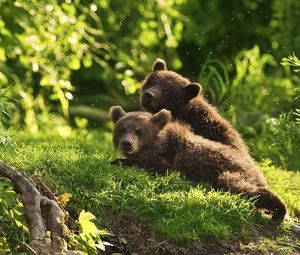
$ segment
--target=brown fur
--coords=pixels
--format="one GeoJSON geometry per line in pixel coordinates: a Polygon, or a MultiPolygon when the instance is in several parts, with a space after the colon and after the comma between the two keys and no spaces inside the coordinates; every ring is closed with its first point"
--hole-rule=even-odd
{"type": "Polygon", "coordinates": [[[273,214],[273,219],[279,221],[283,220],[287,211],[285,205],[282,200],[268,189],[264,176],[257,168],[251,159],[242,156],[241,153],[234,149],[229,149],[226,145],[209,140],[200,136],[196,135],[191,131],[189,126],[176,122],[171,122],[171,116],[170,112],[166,110],[162,110],[154,115],[144,112],[136,112],[126,113],[119,107],[115,107],[111,109],[112,116],[118,115],[119,119],[113,118],[116,125],[113,137],[115,147],[123,153],[126,158],[120,162],[126,165],[130,165],[134,164],[139,166],[153,169],[156,171],[162,172],[167,169],[176,170],[180,171],[188,179],[195,183],[205,181],[211,183],[213,187],[235,193],[243,193],[249,197],[256,197],[255,204],[257,208],[262,208],[270,210],[273,214]],[[128,147],[121,147],[124,141],[130,142],[131,146],[128,151],[128,147]],[[115,114],[117,111],[123,114],[115,114]]]}
{"type": "Polygon", "coordinates": [[[205,100],[203,96],[198,93],[201,91],[201,86],[196,83],[192,83],[187,79],[172,71],[168,71],[164,60],[158,59],[154,64],[152,73],[146,77],[142,87],[140,99],[142,107],[148,112],[155,113],[162,109],[170,110],[174,119],[182,121],[190,125],[194,133],[202,136],[210,140],[217,141],[223,144],[225,144],[248,154],[247,149],[240,135],[232,126],[228,121],[221,117],[217,110],[205,100]]]}

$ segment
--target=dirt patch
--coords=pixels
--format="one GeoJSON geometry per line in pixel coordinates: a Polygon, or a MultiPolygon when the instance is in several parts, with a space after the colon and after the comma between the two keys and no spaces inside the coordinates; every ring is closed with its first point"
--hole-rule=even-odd
{"type": "Polygon", "coordinates": [[[122,214],[114,213],[114,215],[108,214],[104,217],[107,227],[113,235],[107,238],[108,241],[114,244],[114,247],[109,247],[105,253],[108,255],[114,254],[137,255],[248,255],[252,254],[259,255],[292,254],[300,254],[300,245],[299,238],[291,234],[281,231],[275,226],[271,224],[257,225],[250,230],[252,235],[242,240],[238,239],[234,239],[223,241],[206,240],[201,243],[200,242],[186,243],[166,240],[161,237],[153,235],[147,223],[143,221],[136,219],[131,216],[122,214]]]}

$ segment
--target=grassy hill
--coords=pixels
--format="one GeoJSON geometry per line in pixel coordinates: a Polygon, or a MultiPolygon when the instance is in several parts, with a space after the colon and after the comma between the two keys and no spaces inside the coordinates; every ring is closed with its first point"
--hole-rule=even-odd
{"type": "MultiPolygon", "coordinates": [[[[274,249],[284,240],[284,254],[291,254],[300,249],[300,244],[290,233],[288,224],[282,224],[276,227],[266,216],[262,216],[255,211],[252,203],[241,196],[213,190],[208,184],[194,186],[180,177],[178,173],[170,173],[164,176],[148,173],[143,169],[125,168],[110,165],[110,161],[119,156],[112,148],[111,135],[105,131],[94,132],[66,130],[63,136],[53,132],[41,132],[34,135],[24,131],[10,130],[9,135],[14,143],[7,143],[2,138],[2,146],[0,150],[0,159],[26,172],[36,180],[42,180],[57,195],[69,193],[73,196],[66,208],[73,218],[77,218],[81,210],[92,212],[97,218],[97,226],[106,228],[113,234],[127,238],[128,246],[146,255],[150,248],[153,255],[161,249],[169,250],[169,254],[184,254],[188,250],[208,250],[209,245],[219,243],[222,248],[226,242],[226,250],[238,246],[241,250],[253,249],[253,242],[257,244],[255,249],[258,255],[260,248],[264,252],[274,249]],[[179,253],[180,249],[184,249],[183,253],[179,253]]],[[[288,204],[290,214],[295,218],[300,215],[300,173],[279,169],[272,165],[270,161],[266,160],[261,165],[261,169],[265,174],[272,190],[279,194],[288,204]]],[[[8,241],[17,242],[11,235],[8,241]]]]}

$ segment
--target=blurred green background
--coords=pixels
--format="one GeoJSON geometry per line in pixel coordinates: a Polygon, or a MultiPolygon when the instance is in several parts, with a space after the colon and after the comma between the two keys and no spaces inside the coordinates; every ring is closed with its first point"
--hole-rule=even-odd
{"type": "Polygon", "coordinates": [[[153,1],[113,0],[83,1],[76,0],[54,1],[22,0],[18,1],[0,0],[0,84],[1,130],[16,127],[36,132],[40,130],[57,129],[62,132],[72,126],[83,128],[106,127],[108,118],[107,111],[110,106],[120,104],[127,110],[133,110],[139,107],[138,90],[144,77],[151,71],[152,64],[157,57],[163,58],[167,61],[169,68],[176,71],[194,81],[200,82],[207,98],[243,135],[254,157],[258,160],[269,158],[275,163],[289,169],[300,170],[299,148],[300,140],[300,83],[298,70],[300,63],[296,56],[300,56],[300,0],[276,0],[266,1],[260,0],[230,1],[212,0],[159,0],[153,1]]]}

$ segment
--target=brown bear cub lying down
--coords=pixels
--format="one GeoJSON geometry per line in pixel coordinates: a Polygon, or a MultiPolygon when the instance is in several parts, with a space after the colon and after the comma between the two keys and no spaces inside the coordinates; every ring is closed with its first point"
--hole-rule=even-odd
{"type": "Polygon", "coordinates": [[[172,117],[170,112],[166,110],[162,110],[153,115],[146,112],[134,112],[126,113],[119,105],[111,108],[111,116],[115,126],[113,137],[114,145],[126,158],[114,162],[129,166],[133,165],[153,170],[162,173],[167,169],[180,171],[186,178],[195,183],[204,181],[209,183],[215,188],[220,189],[234,193],[242,193],[250,197],[256,197],[255,204],[256,208],[266,209],[272,213],[272,219],[278,221],[282,221],[287,213],[286,207],[283,201],[275,194],[268,189],[264,176],[256,167],[251,160],[246,157],[241,156],[238,151],[231,151],[226,145],[214,142],[193,133],[188,126],[180,123],[171,121],[172,117]]]}
{"type": "Polygon", "coordinates": [[[156,113],[162,109],[166,109],[171,111],[173,119],[182,121],[190,125],[194,133],[202,136],[205,138],[225,144],[244,152],[248,155],[248,152],[243,140],[238,132],[233,128],[229,122],[222,118],[215,108],[207,102],[201,94],[201,88],[200,84],[192,83],[188,80],[175,72],[167,70],[165,60],[157,59],[154,64],[152,73],[146,77],[143,83],[140,97],[141,105],[147,112],[156,113]]]}

